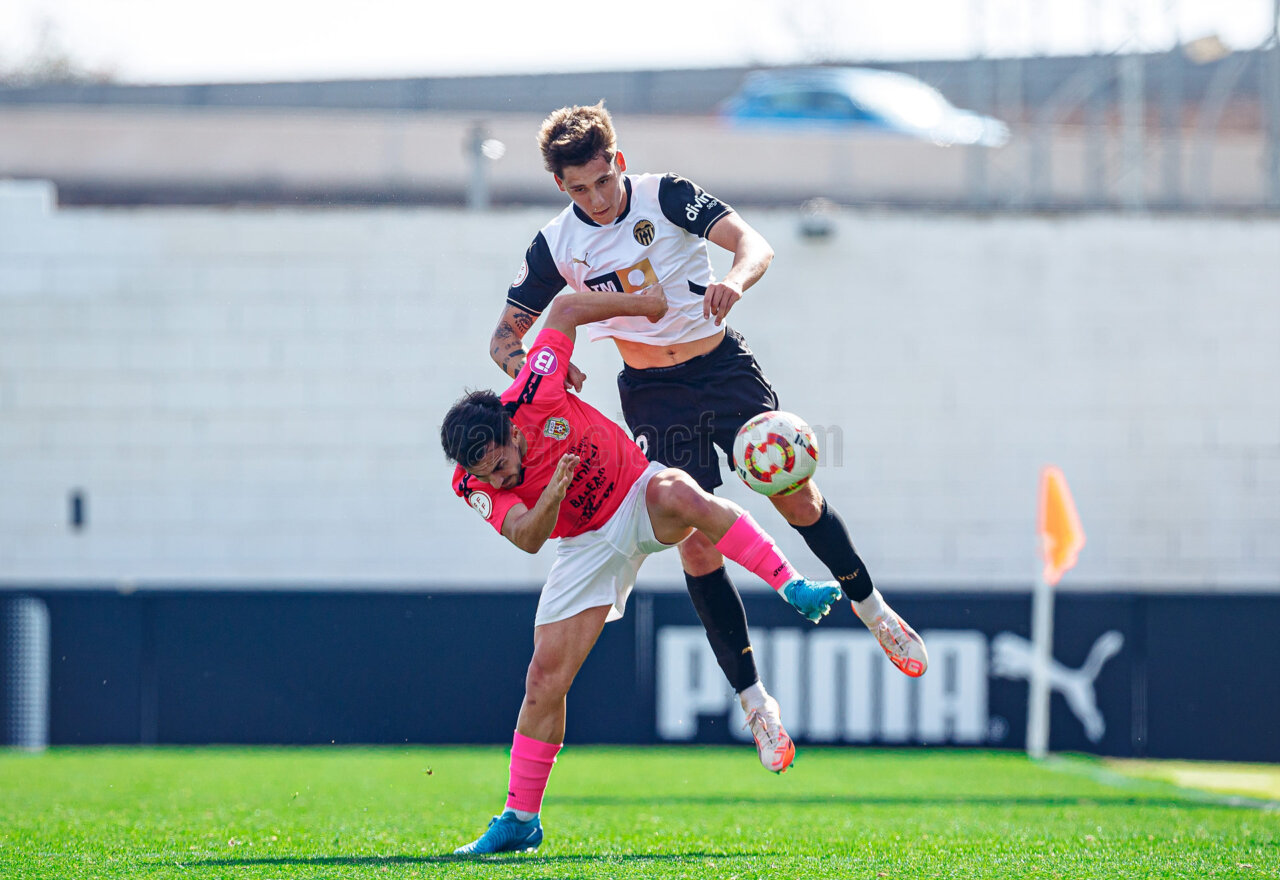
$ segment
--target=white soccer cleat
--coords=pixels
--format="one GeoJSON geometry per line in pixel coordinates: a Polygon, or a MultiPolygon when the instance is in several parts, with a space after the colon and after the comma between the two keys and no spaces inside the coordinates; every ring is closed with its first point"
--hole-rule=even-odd
{"type": "Polygon", "coordinates": [[[749,727],[755,741],[761,763],[767,769],[776,773],[782,773],[791,766],[795,755],[794,743],[783,727],[778,702],[771,696],[767,696],[763,706],[747,710],[745,726],[749,727]]]}
{"type": "MultiPolygon", "coordinates": [[[[926,648],[920,636],[895,612],[886,603],[882,603],[884,613],[873,620],[863,622],[876,638],[891,662],[901,671],[909,677],[918,677],[924,674],[928,666],[928,656],[926,648]]],[[[853,610],[857,617],[856,603],[853,610]]]]}

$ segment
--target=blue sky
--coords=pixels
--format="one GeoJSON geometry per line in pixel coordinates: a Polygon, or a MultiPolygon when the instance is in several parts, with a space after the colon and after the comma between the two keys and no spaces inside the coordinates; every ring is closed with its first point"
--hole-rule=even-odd
{"type": "Polygon", "coordinates": [[[1251,48],[1266,38],[1276,0],[900,0],[872,3],[861,0],[648,0],[641,4],[494,1],[444,4],[433,0],[86,0],[6,0],[0,6],[0,67],[14,67],[29,56],[43,28],[83,67],[111,72],[120,80],[138,82],[203,82],[693,67],[801,63],[826,57],[859,60],[1082,52],[1135,46],[1154,51],[1212,33],[1234,48],[1251,48]]]}

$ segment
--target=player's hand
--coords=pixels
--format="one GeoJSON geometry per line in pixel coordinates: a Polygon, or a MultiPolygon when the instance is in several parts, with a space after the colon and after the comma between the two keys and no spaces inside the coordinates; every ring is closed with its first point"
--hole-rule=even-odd
{"type": "Polygon", "coordinates": [[[551,499],[558,503],[564,499],[575,472],[580,462],[580,457],[573,454],[565,454],[561,458],[544,492],[549,493],[551,499]]]}
{"type": "Polygon", "coordinates": [[[587,377],[585,373],[570,361],[565,380],[565,389],[574,391],[580,393],[587,377]]]}
{"type": "Polygon", "coordinates": [[[651,323],[656,323],[666,314],[668,307],[668,301],[661,283],[657,283],[643,289],[637,293],[637,295],[653,301],[649,304],[654,310],[646,315],[647,320],[651,323]]]}
{"type": "Polygon", "coordinates": [[[742,297],[743,293],[741,288],[733,283],[717,282],[708,286],[704,296],[704,319],[714,317],[715,326],[719,326],[732,308],[742,297]]]}

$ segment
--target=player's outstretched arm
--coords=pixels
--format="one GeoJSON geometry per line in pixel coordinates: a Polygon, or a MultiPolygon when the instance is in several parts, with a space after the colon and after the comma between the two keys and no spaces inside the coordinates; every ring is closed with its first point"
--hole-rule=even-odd
{"type": "Polygon", "coordinates": [[[708,286],[703,298],[705,317],[714,317],[716,325],[720,324],[745,291],[760,279],[771,263],[774,253],[767,240],[736,213],[729,213],[716,222],[708,232],[707,239],[734,254],[732,266],[722,279],[708,286]]]}
{"type": "MultiPolygon", "coordinates": [[[[516,378],[528,357],[523,345],[523,339],[537,319],[537,314],[517,306],[508,305],[504,310],[490,341],[490,354],[495,363],[511,378],[516,378]]],[[[565,381],[567,387],[580,393],[587,375],[574,364],[570,363],[565,381]]]]}
{"type": "Polygon", "coordinates": [[[580,460],[579,455],[567,454],[562,456],[548,484],[539,497],[533,508],[526,508],[522,505],[514,506],[503,521],[502,535],[522,550],[532,554],[537,553],[549,538],[555,526],[560,506],[564,499],[580,460]]]}
{"type": "Polygon", "coordinates": [[[515,378],[524,364],[527,355],[521,342],[538,317],[533,313],[517,306],[507,305],[492,336],[490,346],[490,354],[495,363],[511,378],[515,378]]]}
{"type": "Polygon", "coordinates": [[[578,326],[615,317],[630,316],[642,316],[657,322],[667,311],[667,300],[661,286],[656,284],[635,293],[593,292],[562,294],[555,299],[546,314],[545,327],[558,330],[573,340],[578,326]]]}

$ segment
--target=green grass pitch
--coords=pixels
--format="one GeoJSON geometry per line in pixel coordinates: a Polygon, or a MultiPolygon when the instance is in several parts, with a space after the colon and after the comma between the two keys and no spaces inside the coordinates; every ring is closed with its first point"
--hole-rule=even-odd
{"type": "Polygon", "coordinates": [[[752,748],[610,748],[569,746],[556,766],[543,811],[546,840],[537,854],[459,861],[446,854],[479,834],[504,800],[507,756],[503,748],[341,748],[57,749],[38,755],[0,751],[0,878],[653,878],[1071,878],[1280,878],[1280,812],[1206,799],[1155,781],[1124,782],[1093,770],[1101,765],[1084,757],[1042,766],[1017,753],[803,748],[793,771],[776,777],[759,768],[752,748]]]}

